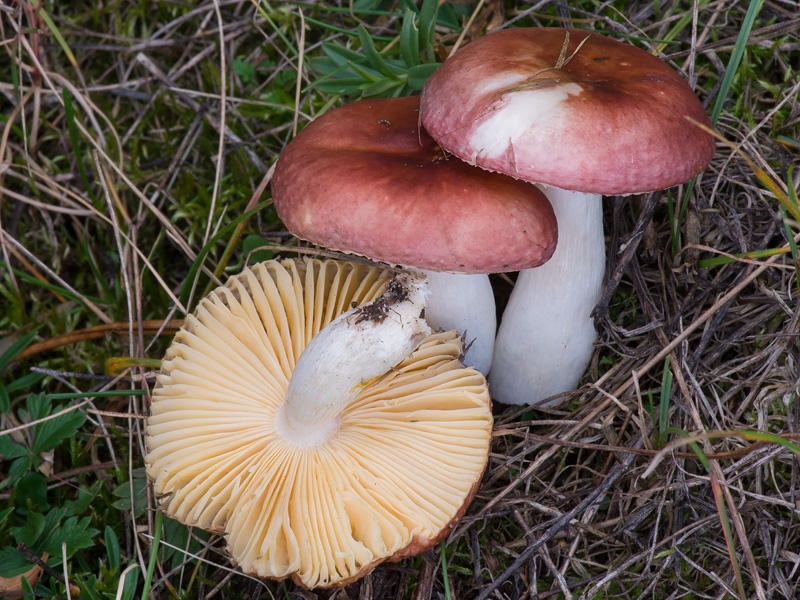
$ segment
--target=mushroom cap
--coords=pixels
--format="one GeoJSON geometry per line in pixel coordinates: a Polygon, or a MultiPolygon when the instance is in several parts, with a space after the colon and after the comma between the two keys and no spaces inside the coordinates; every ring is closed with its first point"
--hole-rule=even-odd
{"type": "Polygon", "coordinates": [[[634,194],[663,189],[691,179],[708,165],[714,153],[714,138],[688,120],[687,116],[709,127],[710,123],[700,102],[683,79],[664,62],[642,50],[587,31],[555,28],[521,28],[497,31],[466,45],[434,72],[423,87],[421,107],[422,124],[444,149],[471,164],[526,180],[580,192],[603,194],[634,194]],[[576,54],[559,69],[555,69],[567,35],[569,42],[564,59],[576,54]]]}
{"type": "Polygon", "coordinates": [[[153,395],[147,427],[147,471],[165,513],[186,524],[224,533],[232,558],[247,573],[278,579],[289,577],[306,588],[344,585],[385,560],[396,560],[425,550],[442,538],[461,515],[474,495],[487,461],[492,423],[489,394],[482,374],[459,363],[463,347],[455,331],[432,335],[387,375],[365,382],[341,414],[338,431],[319,445],[302,446],[276,432],[275,421],[296,362],[313,336],[354,303],[363,304],[381,295],[390,278],[386,270],[342,261],[270,261],[250,267],[202,300],[168,349],[153,395]]]}
{"type": "Polygon", "coordinates": [[[335,109],[313,121],[286,146],[277,163],[271,185],[276,209],[287,228],[298,237],[338,250],[362,255],[381,261],[435,271],[478,273],[511,271],[537,266],[550,258],[557,241],[556,221],[548,201],[535,186],[500,175],[486,172],[447,156],[418,125],[418,97],[358,101],[335,109]]]}

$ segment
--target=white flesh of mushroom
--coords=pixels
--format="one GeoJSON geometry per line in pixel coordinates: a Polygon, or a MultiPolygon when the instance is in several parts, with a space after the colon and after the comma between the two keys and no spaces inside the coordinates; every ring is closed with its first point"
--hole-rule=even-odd
{"type": "Polygon", "coordinates": [[[403,273],[393,278],[384,294],[369,304],[343,313],[316,335],[302,353],[295,366],[286,394],[286,399],[276,415],[276,429],[285,439],[301,447],[315,446],[326,441],[338,428],[340,412],[371,379],[387,373],[409,355],[431,331],[425,320],[425,299],[428,293],[426,280],[421,274],[403,273]]]}
{"type": "Polygon", "coordinates": [[[494,297],[488,276],[484,274],[465,274],[433,272],[425,271],[430,289],[426,310],[426,319],[433,329],[439,329],[444,331],[455,330],[463,337],[467,350],[462,361],[465,365],[474,367],[486,375],[491,367],[495,336],[497,327],[494,297]]]}
{"type": "MultiPolygon", "coordinates": [[[[495,345],[493,364],[489,379],[492,397],[499,402],[518,405],[536,403],[546,398],[575,388],[591,359],[596,333],[590,313],[598,302],[602,287],[605,262],[605,249],[602,220],[602,196],[569,191],[551,187],[542,187],[553,206],[559,229],[558,245],[551,259],[540,267],[520,272],[508,304],[503,314],[495,345]]],[[[543,404],[547,406],[559,403],[560,398],[543,404]]]]}

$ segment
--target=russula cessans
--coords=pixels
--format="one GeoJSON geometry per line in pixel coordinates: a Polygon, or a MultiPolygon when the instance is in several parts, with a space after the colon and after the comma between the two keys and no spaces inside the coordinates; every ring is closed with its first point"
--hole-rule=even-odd
{"type": "Polygon", "coordinates": [[[553,28],[522,28],[497,31],[470,43],[446,61],[425,83],[421,104],[421,123],[444,149],[468,163],[543,185],[558,219],[559,241],[552,259],[540,268],[521,271],[498,330],[490,382],[494,400],[517,405],[533,402],[575,388],[591,357],[596,334],[590,313],[600,297],[605,261],[601,198],[603,194],[625,195],[664,189],[689,180],[707,166],[715,152],[713,138],[688,119],[711,126],[701,104],[684,80],[664,62],[642,50],[587,31],[553,28]]]}
{"type": "Polygon", "coordinates": [[[464,346],[456,332],[432,333],[421,316],[427,291],[425,278],[412,272],[393,275],[390,271],[351,262],[299,260],[268,261],[250,267],[202,300],[168,348],[153,394],[147,428],[145,464],[164,513],[188,524],[224,534],[232,559],[247,573],[269,578],[290,578],[306,588],[345,585],[385,560],[398,560],[425,550],[442,538],[464,511],[475,493],[488,458],[492,419],[488,389],[483,374],[458,362],[464,346]]]}
{"type": "Polygon", "coordinates": [[[487,373],[491,364],[496,322],[493,293],[486,273],[518,270],[538,265],[550,258],[557,239],[555,217],[544,195],[530,184],[472,167],[460,160],[448,158],[419,125],[418,97],[358,101],[338,107],[313,121],[288,144],[278,160],[272,181],[273,197],[278,214],[291,233],[315,244],[385,262],[425,270],[433,291],[427,305],[428,319],[435,328],[459,330],[469,347],[464,363],[487,373]]]}

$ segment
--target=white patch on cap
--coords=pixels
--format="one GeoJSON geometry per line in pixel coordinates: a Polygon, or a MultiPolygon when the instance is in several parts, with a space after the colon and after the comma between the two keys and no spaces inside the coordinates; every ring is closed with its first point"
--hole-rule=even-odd
{"type": "Polygon", "coordinates": [[[478,156],[485,158],[495,158],[499,156],[524,133],[534,125],[553,119],[559,106],[571,95],[578,95],[584,90],[577,82],[537,89],[509,92],[504,95],[495,108],[490,110],[481,120],[470,139],[474,150],[471,157],[471,162],[475,162],[478,156]]]}

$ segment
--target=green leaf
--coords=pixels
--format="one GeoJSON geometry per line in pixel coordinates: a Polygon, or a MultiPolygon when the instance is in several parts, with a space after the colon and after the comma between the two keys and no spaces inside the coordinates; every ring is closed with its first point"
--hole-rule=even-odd
{"type": "Polygon", "coordinates": [[[326,93],[348,95],[356,95],[361,94],[363,87],[366,87],[362,78],[356,77],[357,78],[337,79],[333,79],[319,83],[314,86],[318,91],[326,93]]]}
{"type": "Polygon", "coordinates": [[[264,249],[262,248],[274,245],[260,235],[252,234],[245,237],[242,243],[242,249],[244,254],[247,258],[249,264],[253,264],[272,259],[275,255],[275,251],[264,249]]]}
{"type": "Polygon", "coordinates": [[[184,550],[188,551],[190,554],[199,552],[202,547],[201,541],[205,541],[209,538],[209,534],[202,530],[189,527],[172,518],[165,517],[163,521],[163,532],[164,540],[169,542],[169,546],[164,546],[161,560],[165,562],[169,561],[173,568],[178,566],[185,558],[184,550]]]}
{"type": "Polygon", "coordinates": [[[41,535],[45,531],[46,519],[42,514],[34,512],[29,512],[26,517],[25,524],[20,527],[12,527],[10,531],[17,545],[24,543],[29,547],[33,548],[41,535]]]}
{"type": "Polygon", "coordinates": [[[45,377],[45,373],[40,373],[32,372],[15,380],[4,387],[10,393],[14,393],[32,385],[45,377]]]}
{"type": "Polygon", "coordinates": [[[0,484],[0,489],[16,483],[32,466],[32,458],[26,451],[25,455],[14,460],[8,470],[8,478],[0,484]]]}
{"type": "Polygon", "coordinates": [[[62,552],[62,544],[66,544],[66,550],[67,558],[71,557],[77,550],[87,548],[93,545],[93,537],[100,533],[98,530],[88,527],[91,521],[90,517],[79,518],[74,516],[67,519],[61,526],[51,530],[45,539],[43,546],[44,551],[48,552],[53,556],[61,556],[62,552]]]}
{"type": "Polygon", "coordinates": [[[117,569],[120,565],[120,549],[118,537],[112,528],[107,525],[104,532],[104,539],[109,561],[109,569],[117,569]]]}
{"type": "Polygon", "coordinates": [[[134,565],[124,576],[123,591],[120,600],[133,600],[136,593],[139,573],[139,565],[134,565]]]}
{"type": "Polygon", "coordinates": [[[435,60],[434,51],[434,36],[439,4],[438,0],[424,0],[420,10],[419,25],[420,34],[419,37],[420,48],[425,56],[425,62],[431,62],[435,60]]]}
{"type": "Polygon", "coordinates": [[[380,73],[388,77],[395,77],[395,75],[375,48],[371,38],[363,25],[359,24],[357,32],[366,59],[371,67],[380,73]]]}
{"type": "MultiPolygon", "coordinates": [[[[62,440],[73,436],[84,422],[86,417],[84,413],[78,410],[74,410],[38,424],[33,427],[33,455],[53,449],[60,444],[62,440]]],[[[50,407],[48,401],[44,394],[36,395],[31,394],[28,398],[29,411],[34,420],[44,418],[63,409],[50,407]],[[34,404],[47,403],[46,407],[41,406],[36,407],[36,411],[31,410],[34,404]]]]}
{"type": "Polygon", "coordinates": [[[11,578],[22,574],[31,569],[32,563],[27,559],[13,546],[8,546],[0,549],[0,577],[11,578]]]}
{"type": "Polygon", "coordinates": [[[404,16],[401,32],[400,43],[401,54],[405,63],[409,67],[413,67],[419,65],[419,31],[415,23],[416,15],[413,11],[407,10],[404,16]]]}
{"type": "Polygon", "coordinates": [[[358,61],[363,60],[364,56],[350,49],[334,43],[326,43],[322,45],[322,51],[339,67],[346,65],[348,61],[358,61]]]}
{"type": "Polygon", "coordinates": [[[49,509],[49,505],[47,502],[47,483],[45,478],[42,474],[32,471],[28,471],[22,478],[17,486],[16,503],[20,508],[27,509],[38,509],[42,511],[49,509]]]}
{"type": "Polygon", "coordinates": [[[404,82],[387,78],[372,84],[364,88],[361,94],[366,97],[383,94],[389,90],[396,88],[402,88],[404,82]]]}
{"type": "MultiPolygon", "coordinates": [[[[32,342],[41,326],[39,326],[12,344],[0,356],[0,371],[3,371],[13,358],[29,345],[32,342]]],[[[4,343],[9,338],[7,337],[2,340],[4,343]]]]}
{"type": "Polygon", "coordinates": [[[103,481],[98,481],[89,488],[81,486],[78,491],[77,501],[68,501],[63,504],[67,509],[67,515],[72,516],[80,516],[88,511],[93,500],[98,496],[103,485],[103,481]]]}
{"type": "Polygon", "coordinates": [[[22,591],[23,593],[23,597],[29,597],[34,598],[35,594],[34,590],[27,578],[28,577],[22,577],[21,584],[22,591]]]}
{"type": "Polygon", "coordinates": [[[112,494],[118,498],[113,504],[114,509],[129,511],[133,505],[135,507],[134,513],[137,518],[143,515],[147,506],[146,487],[147,482],[145,476],[144,469],[134,469],[133,484],[134,503],[131,502],[131,483],[126,481],[115,488],[112,494]]]}
{"type": "Polygon", "coordinates": [[[438,63],[429,63],[410,68],[408,72],[408,86],[413,90],[421,90],[430,75],[441,65],[438,63]]]}
{"type": "Polygon", "coordinates": [[[10,507],[0,511],[0,525],[4,524],[6,520],[14,511],[14,507],[10,507]]]}
{"type": "Polygon", "coordinates": [[[348,60],[348,66],[365,80],[369,82],[374,83],[381,80],[380,74],[372,70],[362,66],[348,60]]]}
{"type": "Polygon", "coordinates": [[[239,58],[235,58],[231,63],[231,67],[234,72],[244,83],[248,83],[255,78],[256,71],[253,65],[239,58]]]}

